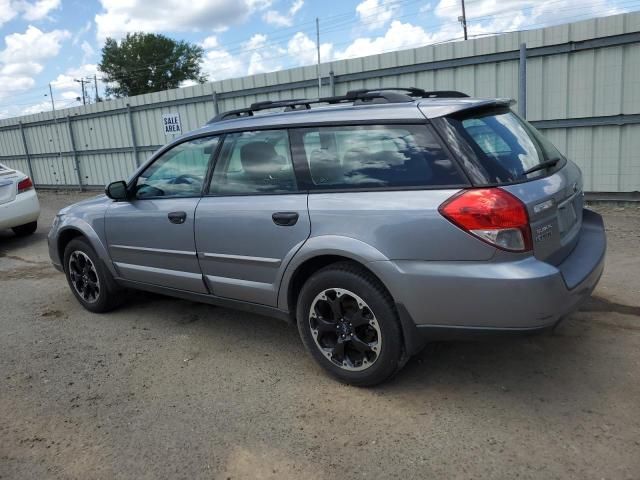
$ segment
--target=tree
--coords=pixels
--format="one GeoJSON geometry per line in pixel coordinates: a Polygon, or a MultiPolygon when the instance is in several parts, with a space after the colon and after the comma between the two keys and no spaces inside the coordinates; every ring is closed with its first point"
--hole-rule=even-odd
{"type": "Polygon", "coordinates": [[[119,43],[113,38],[108,37],[102,50],[102,58],[98,67],[105,75],[105,80],[108,84],[106,91],[107,95],[113,95],[117,97],[130,96],[176,88],[185,80],[192,80],[202,84],[207,79],[201,72],[201,63],[204,51],[200,46],[184,41],[177,41],[163,35],[138,32],[128,35],[119,43]]]}

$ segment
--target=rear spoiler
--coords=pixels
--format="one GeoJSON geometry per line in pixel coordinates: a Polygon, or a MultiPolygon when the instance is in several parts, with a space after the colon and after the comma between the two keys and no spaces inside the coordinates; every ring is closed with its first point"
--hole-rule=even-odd
{"type": "Polygon", "coordinates": [[[466,112],[481,109],[496,107],[510,107],[516,103],[515,99],[505,98],[496,98],[494,99],[458,99],[454,102],[440,102],[429,100],[420,101],[418,106],[424,115],[428,118],[434,118],[446,116],[461,112],[466,112]]]}

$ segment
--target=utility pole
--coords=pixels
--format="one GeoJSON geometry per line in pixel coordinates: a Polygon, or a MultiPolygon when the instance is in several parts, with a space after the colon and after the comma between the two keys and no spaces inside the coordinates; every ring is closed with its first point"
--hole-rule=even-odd
{"type": "Polygon", "coordinates": [[[97,103],[101,101],[99,96],[98,89],[97,75],[94,74],[94,78],[95,94],[95,102],[97,103]]]}
{"type": "Polygon", "coordinates": [[[464,40],[468,40],[467,29],[467,24],[465,6],[465,0],[461,0],[462,8],[462,15],[458,17],[458,20],[461,24],[463,28],[464,34],[464,40]]]}
{"type": "MultiPolygon", "coordinates": [[[[51,83],[49,83],[49,94],[51,101],[55,127],[58,147],[59,158],[61,159],[62,157],[61,144],[59,127],[55,108],[55,104],[52,90],[51,83]]],[[[66,182],[66,175],[63,168],[63,173],[65,184],[66,182]]]]}
{"type": "Polygon", "coordinates": [[[74,81],[80,83],[81,85],[82,93],[82,97],[83,105],[86,105],[85,85],[87,82],[87,80],[83,79],[74,79],[74,81]]]}
{"type": "Polygon", "coordinates": [[[321,98],[321,81],[320,64],[321,60],[320,51],[320,38],[319,23],[319,19],[320,18],[316,17],[316,33],[317,55],[317,68],[316,68],[318,80],[318,98],[321,98]]]}

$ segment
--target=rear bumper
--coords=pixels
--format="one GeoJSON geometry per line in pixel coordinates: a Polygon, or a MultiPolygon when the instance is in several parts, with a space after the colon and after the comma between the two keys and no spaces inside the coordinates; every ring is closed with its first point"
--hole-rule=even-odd
{"type": "Polygon", "coordinates": [[[585,209],[579,241],[570,255],[557,267],[531,257],[510,262],[446,262],[400,261],[373,262],[369,265],[388,287],[397,303],[406,335],[431,338],[474,336],[501,333],[530,333],[551,328],[564,316],[574,310],[592,293],[603,272],[606,247],[606,239],[601,215],[585,209]],[[413,332],[407,331],[413,325],[413,332]]]}
{"type": "Polygon", "coordinates": [[[15,199],[7,203],[0,205],[0,229],[7,229],[27,224],[37,220],[40,212],[40,208],[36,192],[34,189],[16,195],[15,199]]]}

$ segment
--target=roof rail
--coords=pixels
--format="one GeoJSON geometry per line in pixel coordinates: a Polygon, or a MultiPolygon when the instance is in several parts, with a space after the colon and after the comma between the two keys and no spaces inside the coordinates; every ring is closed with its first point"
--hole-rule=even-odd
{"type": "Polygon", "coordinates": [[[404,103],[413,101],[414,97],[425,98],[454,98],[469,97],[465,94],[457,91],[427,91],[417,88],[391,87],[350,90],[345,95],[312,99],[297,99],[255,102],[247,108],[233,110],[222,113],[211,119],[208,123],[212,123],[229,119],[253,116],[258,111],[276,108],[282,108],[286,111],[306,110],[310,109],[312,104],[324,104],[350,103],[357,105],[376,103],[404,103]]]}

